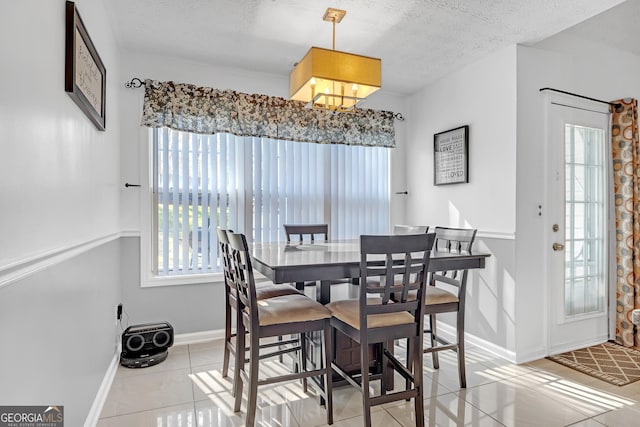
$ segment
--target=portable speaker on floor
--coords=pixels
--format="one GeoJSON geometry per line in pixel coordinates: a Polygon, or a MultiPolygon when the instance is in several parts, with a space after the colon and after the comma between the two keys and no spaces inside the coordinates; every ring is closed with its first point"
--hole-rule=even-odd
{"type": "Polygon", "coordinates": [[[135,325],[129,327],[122,333],[122,350],[120,360],[122,366],[133,368],[152,366],[161,362],[166,359],[168,352],[168,348],[173,345],[173,327],[167,322],[154,323],[135,325]]]}

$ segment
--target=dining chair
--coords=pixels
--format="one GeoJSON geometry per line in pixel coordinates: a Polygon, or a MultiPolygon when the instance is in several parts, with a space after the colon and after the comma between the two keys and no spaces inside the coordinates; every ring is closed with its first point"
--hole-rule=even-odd
{"type": "MultiPolygon", "coordinates": [[[[458,357],[458,367],[460,387],[466,388],[465,352],[464,339],[465,304],[466,296],[467,270],[454,270],[432,273],[430,283],[427,287],[425,301],[425,313],[429,318],[429,325],[425,332],[430,337],[430,347],[424,349],[424,353],[431,353],[434,370],[439,368],[438,352],[445,350],[454,350],[458,357]],[[456,342],[450,342],[436,334],[436,315],[442,313],[456,313],[456,342]]],[[[470,251],[474,241],[477,230],[471,229],[440,227],[435,227],[435,236],[434,251],[462,253],[470,251]]]]}
{"type": "Polygon", "coordinates": [[[394,225],[393,234],[396,235],[419,234],[428,233],[429,229],[429,226],[424,226],[402,225],[394,225]]]}
{"type": "MultiPolygon", "coordinates": [[[[302,244],[304,241],[315,242],[315,237],[318,235],[323,237],[322,241],[328,241],[328,224],[283,224],[287,243],[291,243],[293,239],[291,238],[296,238],[302,244]]],[[[300,291],[304,291],[304,286],[317,286],[316,282],[295,282],[295,288],[300,291]]]]}
{"type": "MultiPolygon", "coordinates": [[[[220,228],[217,228],[217,233],[220,252],[220,257],[224,275],[225,289],[225,331],[223,361],[222,376],[228,377],[230,355],[233,355],[236,361],[236,368],[234,371],[234,375],[232,395],[236,394],[235,385],[235,375],[237,375],[238,357],[238,353],[244,356],[246,352],[238,352],[237,348],[243,348],[238,345],[238,335],[232,331],[234,321],[238,326],[240,318],[240,311],[236,288],[233,279],[233,273],[231,269],[231,259],[228,235],[233,231],[220,228]]],[[[258,301],[274,297],[286,295],[301,295],[297,290],[290,286],[286,285],[278,285],[268,282],[261,282],[255,284],[256,292],[256,297],[258,301]]],[[[300,346],[299,338],[292,338],[288,340],[284,340],[279,336],[280,349],[289,352],[297,351],[300,346]]],[[[298,360],[298,366],[302,362],[298,360]]]]}
{"type": "Polygon", "coordinates": [[[311,242],[315,242],[315,236],[319,235],[323,236],[323,241],[328,241],[328,224],[285,224],[283,225],[285,232],[287,243],[291,243],[293,237],[297,237],[301,243],[307,239],[311,242]]]}
{"type": "Polygon", "coordinates": [[[235,377],[235,393],[234,412],[240,412],[243,390],[245,384],[247,389],[246,425],[253,426],[255,419],[258,386],[311,377],[319,377],[322,384],[318,391],[325,403],[327,415],[327,424],[333,424],[332,385],[331,360],[332,348],[330,322],[331,314],[325,306],[299,293],[273,297],[259,301],[257,297],[257,292],[250,254],[246,238],[243,234],[228,233],[232,279],[236,289],[239,311],[237,342],[238,348],[244,348],[247,334],[250,342],[249,346],[248,373],[244,358],[236,358],[238,368],[235,377]],[[307,371],[305,362],[296,372],[259,379],[259,360],[276,356],[282,353],[278,350],[262,353],[261,350],[278,345],[278,342],[260,346],[260,340],[264,338],[293,334],[308,334],[314,332],[323,333],[323,367],[307,371]]]}
{"type": "Polygon", "coordinates": [[[362,235],[360,239],[361,247],[360,272],[360,293],[358,299],[339,300],[329,303],[326,307],[332,312],[331,324],[334,334],[342,332],[360,345],[360,372],[354,375],[348,373],[336,363],[332,365],[334,370],[348,382],[359,389],[362,394],[365,425],[371,426],[371,407],[393,401],[414,399],[415,416],[417,426],[424,426],[422,353],[423,347],[424,303],[423,295],[426,288],[429,259],[434,240],[434,234],[415,234],[383,236],[362,235]],[[405,380],[405,389],[387,393],[386,379],[388,362],[405,380]],[[378,344],[382,346],[381,373],[371,374],[368,369],[370,362],[369,344],[378,344]],[[413,352],[405,367],[393,354],[393,344],[395,339],[407,339],[407,350],[413,352]],[[370,382],[381,379],[379,395],[371,396],[369,388],[370,382]],[[408,298],[414,292],[415,298],[408,298]]]}

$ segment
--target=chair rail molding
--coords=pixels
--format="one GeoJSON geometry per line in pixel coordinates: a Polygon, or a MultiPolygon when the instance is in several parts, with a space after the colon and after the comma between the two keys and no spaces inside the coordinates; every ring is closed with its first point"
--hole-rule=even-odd
{"type": "Polygon", "coordinates": [[[16,259],[7,264],[0,267],[0,288],[7,286],[17,281],[27,277],[37,272],[75,257],[90,250],[115,240],[121,237],[123,233],[117,232],[81,242],[59,247],[31,255],[20,259],[16,259]]]}
{"type": "Polygon", "coordinates": [[[476,239],[481,238],[488,239],[511,240],[516,240],[516,235],[515,231],[504,231],[484,230],[478,229],[476,236],[476,239]]]}

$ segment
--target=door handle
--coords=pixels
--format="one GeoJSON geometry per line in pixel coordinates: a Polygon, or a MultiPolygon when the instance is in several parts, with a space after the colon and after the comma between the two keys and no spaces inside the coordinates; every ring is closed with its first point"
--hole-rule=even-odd
{"type": "Polygon", "coordinates": [[[553,245],[552,247],[554,251],[562,251],[564,249],[564,245],[559,243],[553,243],[553,245]]]}

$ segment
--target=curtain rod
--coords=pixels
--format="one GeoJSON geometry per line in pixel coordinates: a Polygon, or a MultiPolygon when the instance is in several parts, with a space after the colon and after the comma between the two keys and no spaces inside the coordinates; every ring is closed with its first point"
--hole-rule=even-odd
{"type": "Polygon", "coordinates": [[[597,99],[590,97],[585,96],[570,92],[556,89],[548,87],[543,88],[539,89],[540,92],[548,90],[561,93],[569,95],[576,97],[593,101],[610,105],[610,106],[617,107],[622,105],[618,103],[614,103],[597,99]]]}
{"type": "MultiPolygon", "coordinates": [[[[139,88],[143,86],[145,86],[145,82],[139,78],[136,77],[125,83],[124,86],[127,88],[139,88]]],[[[394,113],[394,118],[399,121],[403,121],[405,120],[404,116],[400,113],[394,113]]]]}

